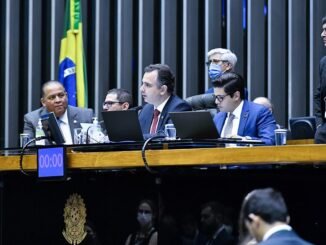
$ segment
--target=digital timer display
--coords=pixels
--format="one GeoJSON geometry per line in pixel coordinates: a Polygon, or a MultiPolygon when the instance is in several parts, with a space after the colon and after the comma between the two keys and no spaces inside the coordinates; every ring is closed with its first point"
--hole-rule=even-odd
{"type": "Polygon", "coordinates": [[[63,147],[51,147],[47,148],[39,148],[37,151],[37,161],[38,177],[41,178],[64,178],[65,176],[65,148],[63,147]]]}

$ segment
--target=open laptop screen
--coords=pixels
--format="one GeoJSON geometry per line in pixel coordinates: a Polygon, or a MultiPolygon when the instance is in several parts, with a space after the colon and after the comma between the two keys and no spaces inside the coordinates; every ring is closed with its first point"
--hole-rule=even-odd
{"type": "Polygon", "coordinates": [[[135,110],[125,110],[123,111],[102,111],[102,115],[108,135],[110,141],[142,141],[144,140],[142,132],[138,118],[138,112],[135,110]]]}
{"type": "Polygon", "coordinates": [[[60,128],[57,121],[54,113],[52,112],[41,116],[42,127],[46,137],[49,139],[50,143],[54,142],[59,145],[65,143],[65,141],[60,128]]]}
{"type": "Polygon", "coordinates": [[[170,116],[176,128],[177,133],[177,137],[184,139],[217,139],[221,137],[215,125],[210,112],[206,111],[185,111],[183,112],[169,112],[170,116]]]}

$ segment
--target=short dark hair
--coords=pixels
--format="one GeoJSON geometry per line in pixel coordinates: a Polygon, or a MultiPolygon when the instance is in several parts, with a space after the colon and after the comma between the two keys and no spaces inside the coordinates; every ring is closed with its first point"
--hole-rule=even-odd
{"type": "Polygon", "coordinates": [[[204,209],[209,207],[214,215],[219,221],[220,224],[224,223],[225,206],[222,204],[216,201],[212,201],[205,203],[201,206],[201,210],[205,210],[204,209]]]}
{"type": "Polygon", "coordinates": [[[325,15],[322,19],[322,24],[323,26],[326,22],[326,17],[325,15]]]}
{"type": "Polygon", "coordinates": [[[243,224],[245,220],[250,220],[249,214],[254,214],[262,218],[266,223],[271,224],[277,222],[286,222],[288,217],[288,211],[285,202],[281,193],[277,191],[272,188],[267,188],[263,189],[258,189],[254,190],[247,195],[243,202],[240,215],[240,219],[242,217],[243,224]]]}
{"type": "Polygon", "coordinates": [[[151,72],[157,70],[158,72],[158,74],[157,79],[160,84],[160,86],[166,85],[168,93],[172,94],[174,92],[175,82],[175,77],[171,69],[168,65],[162,64],[152,64],[146,67],[145,66],[144,72],[146,73],[151,72]]]}
{"type": "Polygon", "coordinates": [[[41,91],[42,97],[43,98],[45,94],[45,90],[48,86],[56,84],[57,85],[61,85],[64,90],[65,91],[66,91],[64,85],[59,81],[54,80],[50,80],[46,82],[42,85],[41,91]]]}
{"type": "Polygon", "coordinates": [[[125,89],[119,88],[115,88],[108,91],[107,94],[116,94],[117,96],[117,100],[122,103],[127,102],[129,103],[129,107],[131,107],[133,103],[133,98],[131,94],[125,89]]]}
{"type": "Polygon", "coordinates": [[[232,97],[235,92],[238,91],[240,92],[240,98],[243,99],[244,99],[245,96],[244,95],[245,92],[244,87],[244,81],[242,77],[238,74],[234,72],[226,72],[228,73],[223,73],[220,77],[212,82],[214,88],[224,88],[226,94],[230,95],[232,97]]]}

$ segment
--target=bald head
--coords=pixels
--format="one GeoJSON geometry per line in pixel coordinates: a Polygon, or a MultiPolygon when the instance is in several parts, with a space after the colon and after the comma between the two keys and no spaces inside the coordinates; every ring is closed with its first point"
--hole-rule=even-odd
{"type": "Polygon", "coordinates": [[[260,104],[266,107],[273,113],[273,105],[269,99],[265,97],[258,97],[254,99],[253,102],[259,104],[260,104]]]}
{"type": "Polygon", "coordinates": [[[46,108],[48,112],[54,112],[56,117],[60,117],[64,114],[66,110],[68,105],[68,101],[67,94],[64,87],[63,86],[60,82],[56,81],[47,81],[42,87],[42,96],[41,101],[42,105],[46,108]]]}

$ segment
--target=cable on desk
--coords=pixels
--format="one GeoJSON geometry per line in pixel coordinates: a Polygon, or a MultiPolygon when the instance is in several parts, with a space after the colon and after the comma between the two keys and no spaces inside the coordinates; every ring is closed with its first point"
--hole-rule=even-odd
{"type": "Polygon", "coordinates": [[[142,158],[144,165],[146,169],[149,173],[154,174],[158,173],[158,172],[151,169],[148,164],[146,157],[146,148],[149,143],[156,139],[166,138],[164,137],[166,136],[161,135],[157,135],[152,137],[151,137],[144,142],[142,149],[142,158]]]}
{"type": "Polygon", "coordinates": [[[37,141],[45,139],[49,139],[49,138],[45,136],[41,136],[41,137],[34,138],[29,141],[24,145],[20,154],[20,170],[24,175],[29,176],[30,176],[23,168],[23,158],[25,150],[27,147],[28,146],[32,143],[37,141]]]}

